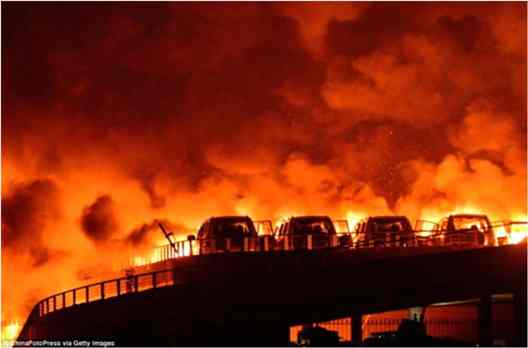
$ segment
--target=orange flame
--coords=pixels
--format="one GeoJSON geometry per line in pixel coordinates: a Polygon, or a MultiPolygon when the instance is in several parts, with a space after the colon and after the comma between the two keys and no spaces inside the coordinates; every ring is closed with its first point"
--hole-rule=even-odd
{"type": "Polygon", "coordinates": [[[17,338],[21,328],[20,322],[17,320],[10,322],[2,328],[2,337],[1,341],[3,347],[9,344],[17,338]]]}

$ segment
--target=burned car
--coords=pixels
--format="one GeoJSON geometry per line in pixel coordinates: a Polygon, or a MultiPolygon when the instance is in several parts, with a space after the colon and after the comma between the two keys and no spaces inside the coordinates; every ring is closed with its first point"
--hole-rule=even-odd
{"type": "Polygon", "coordinates": [[[337,245],[337,237],[335,228],[331,219],[327,216],[298,216],[291,217],[283,222],[277,229],[275,234],[276,248],[284,250],[311,249],[315,249],[331,247],[337,245]]]}
{"type": "Polygon", "coordinates": [[[414,243],[415,238],[415,234],[410,222],[406,216],[371,216],[362,220],[356,224],[354,239],[354,243],[356,247],[383,246],[408,246],[414,243]]]}
{"type": "Polygon", "coordinates": [[[497,243],[494,231],[489,219],[486,215],[480,214],[455,214],[444,217],[434,228],[433,233],[434,239],[440,239],[445,244],[457,245],[460,244],[474,244],[482,246],[495,246],[497,243]]]}
{"type": "Polygon", "coordinates": [[[211,217],[202,224],[197,235],[197,240],[200,250],[200,254],[217,252],[222,251],[244,251],[253,250],[257,247],[258,235],[253,222],[249,216],[221,216],[219,217],[211,217]]]}

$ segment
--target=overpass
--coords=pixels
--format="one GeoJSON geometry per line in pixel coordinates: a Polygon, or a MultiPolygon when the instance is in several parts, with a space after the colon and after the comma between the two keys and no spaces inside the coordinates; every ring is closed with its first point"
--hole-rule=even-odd
{"type": "MultiPolygon", "coordinates": [[[[158,265],[158,271],[107,281],[59,294],[44,300],[35,307],[21,331],[19,340],[103,340],[129,346],[164,346],[175,345],[198,346],[233,345],[287,345],[289,340],[289,327],[305,323],[320,322],[347,316],[357,317],[364,314],[473,298],[488,298],[492,294],[514,293],[516,305],[516,345],[526,346],[526,257],[527,243],[494,247],[461,248],[449,246],[410,247],[404,248],[394,247],[359,249],[335,248],[316,250],[220,253],[168,260],[158,265]]],[[[482,344],[488,343],[485,332],[488,321],[483,320],[482,344]]]]}

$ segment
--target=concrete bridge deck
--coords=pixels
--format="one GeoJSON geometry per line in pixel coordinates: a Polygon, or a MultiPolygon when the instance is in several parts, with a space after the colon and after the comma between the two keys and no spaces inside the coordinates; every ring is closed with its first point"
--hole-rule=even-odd
{"type": "Polygon", "coordinates": [[[120,345],[166,346],[171,345],[199,346],[232,345],[288,345],[290,326],[305,323],[326,321],[335,318],[472,298],[480,298],[494,294],[514,293],[519,308],[516,340],[518,345],[526,345],[526,243],[515,245],[462,249],[445,247],[433,248],[393,248],[354,250],[336,249],[263,253],[232,253],[214,254],[175,260],[171,265],[176,281],[171,285],[68,307],[42,316],[30,316],[18,339],[77,340],[82,339],[111,340],[120,345]]]}

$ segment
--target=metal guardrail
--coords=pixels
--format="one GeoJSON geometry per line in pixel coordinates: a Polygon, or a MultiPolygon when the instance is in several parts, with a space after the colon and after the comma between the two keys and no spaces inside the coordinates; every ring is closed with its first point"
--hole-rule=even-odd
{"type": "Polygon", "coordinates": [[[228,238],[220,239],[187,240],[175,242],[176,252],[168,245],[159,246],[155,248],[152,256],[153,262],[145,262],[145,264],[169,260],[180,257],[226,252],[259,252],[282,251],[308,250],[341,247],[352,248],[389,247],[407,247],[453,245],[483,245],[482,240],[479,239],[479,233],[472,230],[462,230],[452,233],[447,233],[443,231],[436,232],[428,231],[415,231],[408,233],[378,233],[373,237],[369,238],[364,235],[352,233],[322,234],[311,234],[280,236],[265,235],[257,237],[248,237],[237,239],[228,238]]]}
{"type": "Polygon", "coordinates": [[[512,228],[521,228],[528,231],[528,222],[510,221],[492,225],[493,230],[501,230],[501,235],[492,243],[488,243],[483,233],[473,229],[460,229],[455,231],[437,230],[416,230],[408,232],[376,232],[374,237],[352,232],[341,232],[333,235],[319,234],[306,234],[300,235],[278,236],[267,234],[256,237],[246,237],[242,239],[229,239],[187,240],[175,242],[176,252],[167,244],[156,248],[154,252],[154,262],[163,261],[180,257],[222,252],[263,252],[283,250],[306,250],[339,247],[358,248],[381,247],[403,247],[436,246],[448,245],[455,246],[500,245],[509,243],[512,228]]]}
{"type": "MultiPolygon", "coordinates": [[[[195,257],[200,255],[231,252],[269,252],[336,248],[357,249],[369,248],[447,246],[470,247],[480,247],[484,246],[481,234],[473,229],[448,233],[444,231],[416,231],[405,234],[385,233],[369,239],[355,233],[339,233],[334,235],[308,234],[274,238],[271,234],[252,238],[248,237],[241,239],[190,240],[176,242],[176,251],[167,245],[156,248],[159,257],[156,262],[183,257],[195,257]]],[[[100,282],[80,287],[55,294],[40,301],[34,308],[30,316],[40,317],[65,308],[110,298],[181,283],[173,269],[138,274],[134,274],[119,278],[100,282]]]]}
{"type": "Polygon", "coordinates": [[[56,294],[44,299],[37,304],[33,312],[40,317],[53,312],[66,308],[87,303],[98,301],[129,294],[165,286],[170,286],[180,282],[177,278],[173,270],[164,270],[141,274],[137,274],[105,281],[72,289],[56,294]]]}
{"type": "Polygon", "coordinates": [[[158,262],[181,257],[226,252],[260,252],[304,250],[338,247],[340,238],[350,236],[347,232],[331,235],[318,235],[312,234],[288,236],[284,238],[275,238],[271,235],[264,235],[256,237],[232,238],[192,240],[187,240],[175,242],[176,250],[172,249],[169,244],[156,247],[153,252],[151,258],[158,262]]]}
{"type": "Polygon", "coordinates": [[[353,245],[354,248],[391,247],[411,247],[434,246],[465,246],[469,247],[484,246],[482,234],[477,231],[471,230],[459,230],[454,232],[440,231],[433,231],[425,230],[423,231],[415,231],[407,233],[401,233],[397,234],[391,233],[380,233],[374,238],[356,238],[355,242],[353,245]]]}

